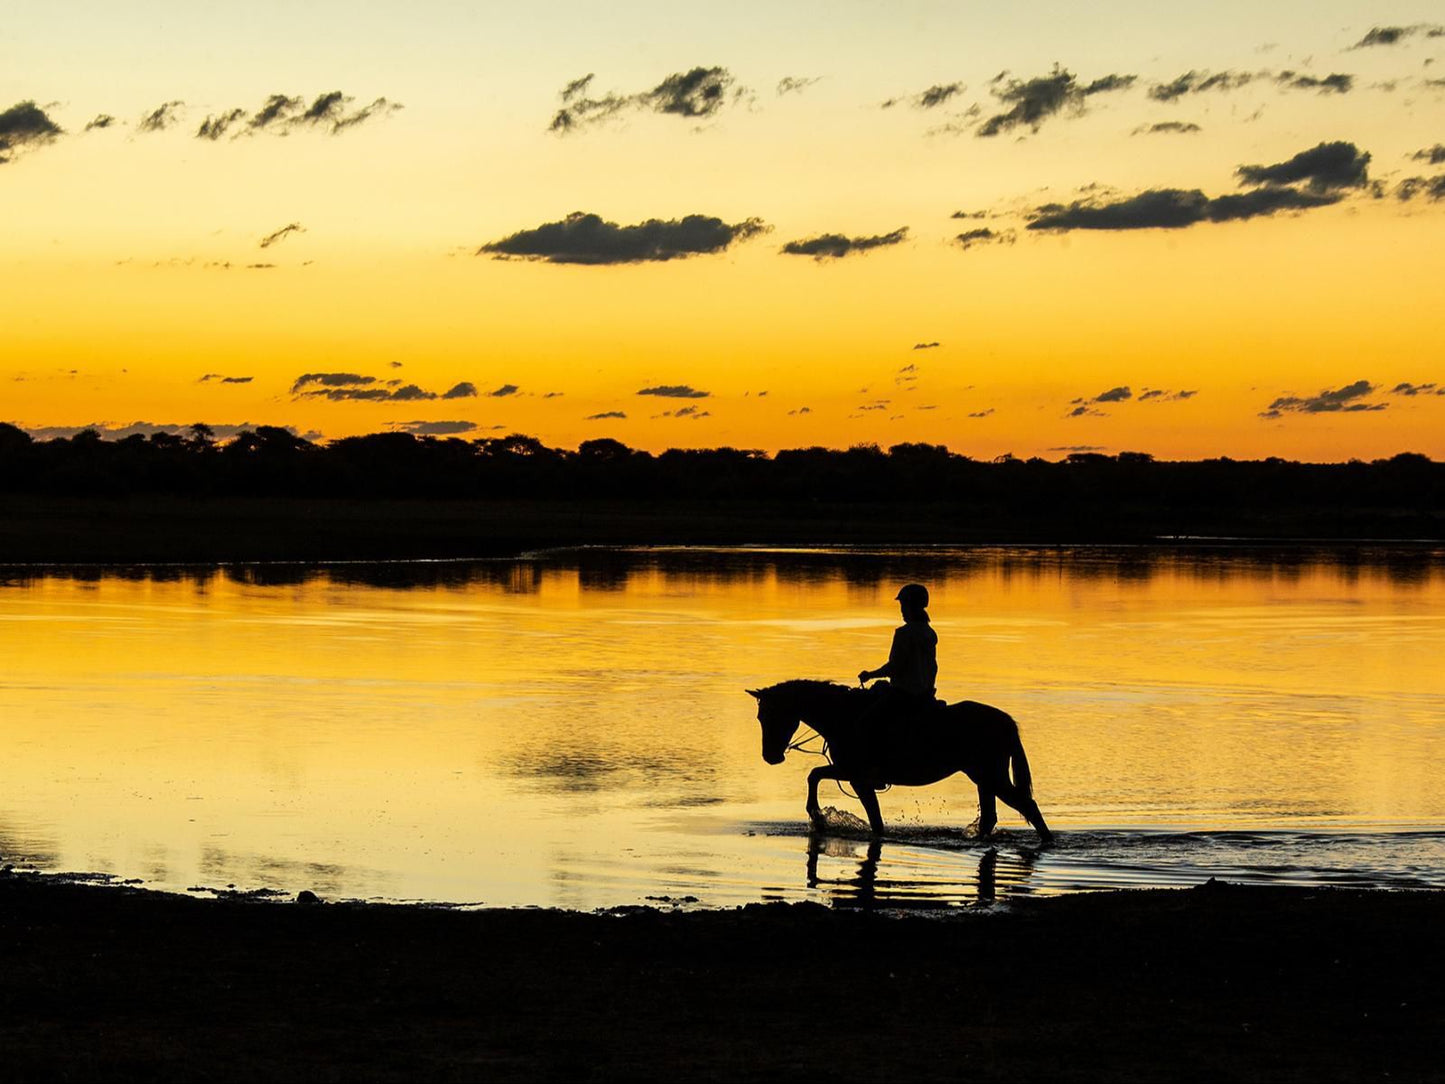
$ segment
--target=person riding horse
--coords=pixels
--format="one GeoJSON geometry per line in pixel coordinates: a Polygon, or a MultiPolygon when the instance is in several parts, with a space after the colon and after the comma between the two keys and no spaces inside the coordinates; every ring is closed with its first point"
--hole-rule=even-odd
{"type": "Polygon", "coordinates": [[[879,837],[885,830],[877,792],[892,785],[923,786],[963,771],[977,785],[979,798],[978,834],[986,839],[997,823],[996,797],[1015,808],[1047,844],[1053,837],[1032,794],[1032,776],[1015,719],[999,709],[969,700],[946,706],[935,699],[937,637],[928,622],[928,590],[921,584],[908,584],[897,593],[905,623],[895,631],[888,662],[878,669],[859,673],[860,684],[883,676],[889,679],[865,691],[826,681],[797,679],[746,691],[757,700],[764,761],[781,765],[790,751],[807,746],[793,739],[800,726],[808,725],[825,744],[819,752],[828,762],[809,771],[806,810],[814,830],[826,830],[827,820],[818,802],[818,784],[825,779],[848,781],[867,814],[871,832],[879,837]]]}
{"type": "Polygon", "coordinates": [[[863,670],[858,675],[860,684],[879,678],[887,678],[872,687],[880,698],[867,714],[866,722],[870,727],[885,719],[897,720],[914,717],[935,705],[937,666],[936,656],[937,636],[931,627],[928,613],[929,593],[924,584],[910,583],[901,588],[895,598],[899,602],[904,624],[895,629],[888,661],[876,670],[863,670]]]}

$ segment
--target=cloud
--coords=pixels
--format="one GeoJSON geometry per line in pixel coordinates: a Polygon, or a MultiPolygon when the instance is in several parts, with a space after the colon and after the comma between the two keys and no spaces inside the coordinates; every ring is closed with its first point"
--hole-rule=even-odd
{"type": "Polygon", "coordinates": [[[283,94],[271,94],[263,105],[249,120],[247,126],[250,131],[264,130],[275,125],[284,124],[293,117],[295,111],[301,107],[304,99],[283,94]]]}
{"type": "Polygon", "coordinates": [[[1177,134],[1196,133],[1202,131],[1201,126],[1196,123],[1190,122],[1166,121],[1138,127],[1132,131],[1132,135],[1173,133],[1177,134]]]}
{"type": "Polygon", "coordinates": [[[694,404],[671,411],[666,411],[653,417],[668,417],[679,419],[699,420],[711,416],[710,412],[702,409],[694,404]]]}
{"type": "Polygon", "coordinates": [[[361,377],[356,374],[333,373],[329,374],[305,374],[291,387],[295,398],[323,398],[333,402],[350,401],[373,402],[410,402],[435,400],[442,397],[436,393],[414,384],[402,384],[391,380],[387,386],[380,386],[374,377],[361,377]]]}
{"type": "Polygon", "coordinates": [[[791,416],[807,414],[811,413],[811,408],[807,406],[804,406],[788,411],[788,415],[791,416]]]}
{"type": "Polygon", "coordinates": [[[1310,209],[1339,202],[1343,197],[1337,193],[1312,193],[1289,188],[1266,187],[1242,194],[1228,195],[1211,199],[1200,190],[1156,189],[1112,202],[1096,203],[1077,201],[1069,205],[1051,204],[1036,209],[1027,227],[1031,230],[1071,231],[1080,229],[1111,230],[1184,228],[1202,222],[1225,222],[1272,215],[1282,211],[1310,209]]]}
{"type": "Polygon", "coordinates": [[[1321,78],[1286,70],[1278,73],[1274,78],[1279,85],[1287,89],[1314,89],[1322,93],[1347,93],[1353,88],[1354,78],[1351,74],[1335,73],[1321,78]]]}
{"type": "Polygon", "coordinates": [[[197,382],[203,383],[213,381],[225,384],[243,384],[252,382],[255,377],[249,376],[229,376],[217,373],[207,373],[200,377],[197,382]]]}
{"type": "Polygon", "coordinates": [[[1056,452],[1083,453],[1100,452],[1105,450],[1108,446],[1091,445],[1067,445],[1063,446],[1053,446],[1046,449],[1047,451],[1056,452]]]}
{"type": "Polygon", "coordinates": [[[915,343],[911,349],[916,350],[927,350],[941,347],[941,343],[937,341],[931,341],[929,342],[923,342],[915,343]]]}
{"type": "Polygon", "coordinates": [[[245,118],[247,112],[239,107],[226,112],[206,116],[194,135],[198,138],[214,141],[219,140],[233,125],[245,118]]]}
{"type": "Polygon", "coordinates": [[[1236,71],[1212,72],[1191,70],[1168,83],[1156,84],[1149,89],[1148,96],[1157,101],[1174,101],[1188,94],[1200,93],[1213,90],[1226,91],[1237,89],[1247,85],[1260,76],[1255,73],[1236,71]]]}
{"type": "Polygon", "coordinates": [[[1146,388],[1136,397],[1136,402],[1145,402],[1152,401],[1157,402],[1187,400],[1197,394],[1197,389],[1171,392],[1164,389],[1146,388]]]}
{"type": "Polygon", "coordinates": [[[1326,413],[1350,413],[1386,410],[1387,403],[1364,403],[1363,398],[1376,390],[1376,385],[1362,379],[1334,390],[1324,389],[1314,396],[1304,397],[1285,396],[1274,399],[1265,411],[1260,412],[1260,417],[1277,418],[1288,412],[1313,414],[1326,413]]]}
{"type": "Polygon", "coordinates": [[[982,219],[988,216],[987,211],[965,212],[961,210],[957,210],[950,215],[951,219],[982,219]]]}
{"type": "Polygon", "coordinates": [[[277,265],[273,263],[251,263],[244,266],[248,269],[274,269],[277,265]]]}
{"type": "Polygon", "coordinates": [[[87,123],[84,130],[89,131],[93,129],[103,129],[108,128],[116,123],[116,118],[108,114],[97,114],[91,121],[87,123]]]}
{"type": "Polygon", "coordinates": [[[1445,27],[1432,24],[1415,24],[1410,26],[1377,26],[1368,31],[1351,49],[1381,46],[1391,46],[1423,32],[1427,37],[1439,37],[1445,34],[1445,27]]]}
{"type": "Polygon", "coordinates": [[[1445,163],[1445,144],[1435,144],[1434,146],[1417,151],[1410,157],[1414,160],[1422,160],[1434,165],[1445,163]]]}
{"type": "Polygon", "coordinates": [[[419,436],[449,436],[475,431],[478,427],[476,423],[462,420],[421,421],[397,422],[397,430],[419,436]]]}
{"type": "Polygon", "coordinates": [[[261,239],[258,246],[264,249],[284,240],[294,233],[306,232],[304,227],[300,223],[292,222],[261,239]]]}
{"type": "Polygon", "coordinates": [[[1402,201],[1408,201],[1422,195],[1434,202],[1445,198],[1445,174],[1431,178],[1416,176],[1402,179],[1397,185],[1395,191],[1396,198],[1402,201]]]}
{"type": "Polygon", "coordinates": [[[490,254],[497,258],[516,258],[566,264],[600,265],[663,261],[723,251],[735,242],[746,240],[768,229],[757,217],[731,225],[714,216],[690,215],[674,220],[651,219],[636,225],[622,226],[591,213],[575,212],[561,220],[518,232],[482,246],[477,254],[490,254]]]}
{"type": "Polygon", "coordinates": [[[638,390],[635,394],[641,396],[651,396],[671,398],[706,398],[710,396],[711,392],[695,389],[687,385],[658,385],[638,390]]]}
{"type": "Polygon", "coordinates": [[[442,399],[447,400],[476,397],[478,393],[476,386],[470,382],[458,382],[441,395],[442,399]]]}
{"type": "Polygon", "coordinates": [[[1217,222],[1241,220],[1270,215],[1283,211],[1300,211],[1333,204],[1344,198],[1340,193],[1323,193],[1286,188],[1264,187],[1250,192],[1216,197],[1208,202],[1207,215],[1210,221],[1217,222]]]}
{"type": "Polygon", "coordinates": [[[1013,244],[1016,240],[1016,234],[1014,230],[997,231],[985,227],[966,231],[955,236],[955,243],[965,250],[985,244],[1013,244]]]}
{"type": "Polygon", "coordinates": [[[171,127],[179,121],[179,113],[185,103],[180,100],[173,100],[162,104],[142,118],[137,125],[137,130],[141,132],[159,132],[171,127]]]}
{"type": "Polygon", "coordinates": [[[271,94],[253,115],[243,108],[235,108],[207,116],[195,133],[196,137],[211,141],[217,141],[245,121],[244,128],[237,129],[236,135],[268,131],[283,135],[301,127],[320,128],[336,135],[369,119],[399,110],[402,106],[382,97],[359,109],[351,109],[354,98],[338,90],[319,94],[307,106],[305,98],[281,93],[271,94]]]}
{"type": "Polygon", "coordinates": [[[316,372],[300,374],[294,381],[290,391],[294,394],[311,385],[329,388],[372,385],[376,383],[376,377],[344,372],[316,372]]]}
{"type": "MultiPolygon", "coordinates": [[[[98,422],[88,425],[27,427],[26,431],[36,440],[68,439],[87,429],[94,429],[103,440],[115,441],[134,436],[149,437],[158,434],[184,436],[189,435],[193,423],[157,423],[146,421],[135,421],[121,425],[98,422]]],[[[209,427],[215,439],[226,440],[231,439],[243,431],[256,429],[256,425],[248,421],[237,424],[210,423],[209,427]]],[[[294,426],[279,427],[294,435],[301,435],[294,426]]],[[[313,432],[304,435],[304,439],[311,440],[321,435],[313,432]]]]}
{"type": "Polygon", "coordinates": [[[967,417],[973,419],[979,419],[987,417],[995,413],[995,408],[987,408],[981,411],[969,412],[967,417]]]}
{"type": "Polygon", "coordinates": [[[792,93],[797,93],[820,81],[821,77],[795,77],[785,76],[776,84],[776,95],[782,96],[792,93]]]}
{"type": "Polygon", "coordinates": [[[627,419],[626,413],[621,411],[608,411],[586,416],[583,420],[590,420],[627,419]]]}
{"type": "Polygon", "coordinates": [[[694,67],[690,71],[671,74],[650,90],[622,96],[611,92],[599,98],[588,97],[593,74],[572,80],[560,92],[562,105],[553,118],[548,130],[560,134],[567,134],[602,122],[624,111],[648,111],[694,119],[714,116],[727,102],[730,96],[736,98],[742,93],[741,88],[734,90],[734,77],[725,67],[694,67]]]}
{"type": "Polygon", "coordinates": [[[407,384],[397,388],[389,394],[389,398],[394,401],[406,401],[429,400],[438,398],[437,393],[425,390],[414,384],[407,384]]]}
{"type": "Polygon", "coordinates": [[[1133,398],[1131,387],[1122,385],[1109,388],[1092,397],[1081,397],[1071,400],[1070,405],[1073,409],[1065,416],[1070,418],[1088,416],[1103,417],[1108,415],[1094,408],[1098,404],[1107,404],[1124,402],[1133,398]]]}
{"type": "Polygon", "coordinates": [[[1407,382],[1401,382],[1391,389],[1391,394],[1413,397],[1424,394],[1445,395],[1445,389],[1433,382],[1421,384],[1414,384],[1407,382]]]}
{"type": "Polygon", "coordinates": [[[887,234],[865,237],[850,237],[840,234],[823,234],[810,238],[787,242],[780,251],[785,254],[809,256],[820,262],[902,243],[909,233],[906,226],[887,234]]]}
{"type": "Polygon", "coordinates": [[[961,81],[945,84],[936,84],[918,93],[902,99],[898,98],[890,99],[882,103],[881,108],[888,109],[902,101],[908,101],[914,108],[926,110],[940,106],[964,91],[967,87],[961,81]]]}
{"type": "Polygon", "coordinates": [[[519,391],[519,387],[514,384],[506,383],[486,394],[490,397],[506,397],[514,395],[519,391]]]}
{"type": "Polygon", "coordinates": [[[52,142],[64,132],[33,100],[27,100],[18,103],[0,113],[0,164],[10,162],[15,152],[32,149],[52,142]]]}
{"type": "Polygon", "coordinates": [[[331,135],[337,135],[376,116],[389,114],[404,108],[398,103],[394,103],[383,97],[379,97],[360,109],[348,111],[354,99],[337,90],[319,95],[306,110],[294,119],[293,124],[329,128],[331,135]]]}
{"type": "Polygon", "coordinates": [[[1095,94],[1126,89],[1136,80],[1136,76],[1110,74],[1081,87],[1072,73],[1056,64],[1050,74],[1026,80],[1012,80],[996,83],[991,91],[1008,109],[985,120],[977,129],[976,135],[985,138],[1025,126],[1036,132],[1043,121],[1068,107],[1076,113],[1084,112],[1086,99],[1095,94]]]}
{"type": "Polygon", "coordinates": [[[1284,161],[1271,165],[1242,165],[1235,171],[1242,183],[1250,185],[1306,183],[1313,192],[1324,192],[1347,187],[1361,187],[1368,182],[1367,166],[1372,156],[1367,152],[1361,152],[1353,143],[1341,141],[1323,142],[1284,161]]]}

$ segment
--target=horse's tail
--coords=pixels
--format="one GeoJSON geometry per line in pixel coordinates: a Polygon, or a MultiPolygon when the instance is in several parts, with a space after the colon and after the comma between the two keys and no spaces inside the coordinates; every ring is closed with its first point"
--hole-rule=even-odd
{"type": "Polygon", "coordinates": [[[1017,723],[1010,716],[1008,731],[1009,747],[1008,751],[1011,764],[1012,779],[1015,786],[1025,798],[1032,798],[1032,777],[1028,761],[1021,740],[1017,723]]]}

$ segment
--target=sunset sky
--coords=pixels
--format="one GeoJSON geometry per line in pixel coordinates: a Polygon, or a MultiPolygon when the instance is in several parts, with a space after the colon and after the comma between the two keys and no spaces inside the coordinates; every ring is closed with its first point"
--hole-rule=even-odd
{"type": "Polygon", "coordinates": [[[1138,450],[1164,457],[1372,458],[1409,450],[1445,459],[1445,12],[1438,3],[984,4],[965,3],[501,4],[442,2],[193,4],[154,2],[10,5],[0,27],[0,418],[42,437],[99,427],[286,425],[324,439],[393,428],[471,438],[521,431],[563,447],[604,435],[655,451],[670,446],[785,447],[931,441],[976,457],[1138,450]]]}

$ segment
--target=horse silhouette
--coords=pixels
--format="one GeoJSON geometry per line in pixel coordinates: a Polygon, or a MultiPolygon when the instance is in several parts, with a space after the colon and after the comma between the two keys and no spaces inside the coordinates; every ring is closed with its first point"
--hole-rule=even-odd
{"type": "Polygon", "coordinates": [[[1032,794],[1031,775],[1016,723],[1005,711],[970,700],[913,712],[895,721],[864,720],[869,708],[877,702],[875,694],[826,681],[794,680],[747,692],[758,700],[758,718],[762,728],[762,756],[769,765],[782,763],[788,751],[801,745],[792,740],[801,722],[822,736],[830,763],[809,771],[806,810],[815,829],[821,829],[825,823],[817,798],[818,783],[825,778],[849,782],[866,811],[873,834],[882,835],[884,825],[877,797],[877,788],[893,784],[921,787],[962,771],[978,786],[980,837],[989,835],[997,823],[995,796],[1019,812],[1047,843],[1053,837],[1032,794]]]}

